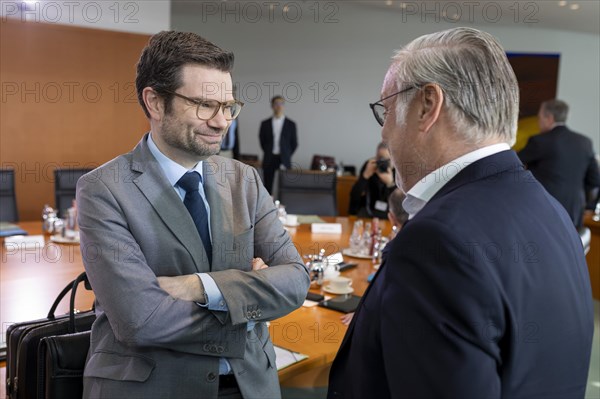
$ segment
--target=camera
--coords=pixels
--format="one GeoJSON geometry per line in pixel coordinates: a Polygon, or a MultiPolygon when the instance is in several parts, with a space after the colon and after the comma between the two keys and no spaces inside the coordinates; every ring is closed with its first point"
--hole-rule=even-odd
{"type": "Polygon", "coordinates": [[[390,160],[388,159],[378,159],[376,160],[377,168],[378,170],[383,173],[387,172],[390,166],[390,160]]]}

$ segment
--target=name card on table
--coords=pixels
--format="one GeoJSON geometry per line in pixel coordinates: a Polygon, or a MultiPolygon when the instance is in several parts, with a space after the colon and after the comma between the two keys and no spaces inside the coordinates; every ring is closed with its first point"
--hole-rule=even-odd
{"type": "Polygon", "coordinates": [[[17,250],[22,250],[41,249],[45,244],[44,235],[32,235],[30,236],[13,236],[5,238],[4,243],[5,248],[12,251],[17,250]]]}
{"type": "Polygon", "coordinates": [[[311,233],[330,234],[341,234],[342,232],[342,225],[339,223],[315,223],[311,224],[311,233]]]}

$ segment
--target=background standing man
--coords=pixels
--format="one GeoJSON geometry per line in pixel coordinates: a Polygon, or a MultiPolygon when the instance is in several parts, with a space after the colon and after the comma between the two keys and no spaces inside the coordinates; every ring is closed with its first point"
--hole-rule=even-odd
{"type": "Polygon", "coordinates": [[[291,168],[291,157],[298,147],[296,123],[284,115],[285,99],[281,96],[276,96],[271,99],[271,106],[273,113],[272,117],[262,121],[259,132],[259,138],[261,147],[264,153],[263,160],[263,169],[264,183],[269,193],[273,194],[273,186],[275,171],[282,167],[286,169],[291,168]]]}
{"type": "Polygon", "coordinates": [[[526,146],[518,155],[521,160],[550,194],[564,206],[571,218],[575,226],[579,228],[583,225],[583,216],[586,200],[586,190],[600,186],[600,170],[594,154],[592,143],[590,139],[569,129],[566,124],[569,108],[565,102],[560,100],[550,100],[542,103],[538,113],[538,121],[540,129],[540,134],[530,137],[526,146]]]}

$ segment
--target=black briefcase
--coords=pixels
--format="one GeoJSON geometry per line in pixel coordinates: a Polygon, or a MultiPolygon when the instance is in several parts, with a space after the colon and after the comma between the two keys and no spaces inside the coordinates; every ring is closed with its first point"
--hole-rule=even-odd
{"type": "Polygon", "coordinates": [[[38,353],[38,374],[37,385],[38,399],[80,399],[83,394],[83,376],[87,355],[90,345],[90,331],[47,337],[41,340],[38,353]]]}
{"type": "Polygon", "coordinates": [[[74,304],[76,291],[80,282],[85,282],[86,288],[92,290],[84,272],[62,290],[53,304],[46,318],[37,320],[14,324],[8,327],[6,334],[7,349],[6,370],[6,394],[9,399],[32,399],[37,398],[38,383],[37,379],[38,373],[38,349],[40,341],[46,337],[75,333],[81,331],[89,331],[96,317],[93,310],[75,314],[74,304]],[[55,316],[56,307],[71,290],[70,309],[68,314],[60,316],[55,316]]]}

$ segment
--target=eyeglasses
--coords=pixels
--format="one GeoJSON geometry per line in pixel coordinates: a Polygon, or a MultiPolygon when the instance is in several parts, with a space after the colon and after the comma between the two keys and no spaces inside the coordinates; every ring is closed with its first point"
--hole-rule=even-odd
{"type": "Polygon", "coordinates": [[[197,117],[201,120],[208,121],[215,117],[222,108],[225,120],[230,121],[238,117],[244,104],[243,102],[236,100],[229,102],[220,102],[216,100],[195,99],[170,91],[166,91],[169,93],[185,100],[197,106],[196,113],[197,117]]]}
{"type": "Polygon", "coordinates": [[[387,113],[387,110],[383,103],[385,100],[413,89],[418,89],[419,87],[414,85],[400,91],[390,95],[374,103],[370,103],[369,105],[373,113],[375,118],[379,124],[383,127],[384,125],[387,113]]]}

